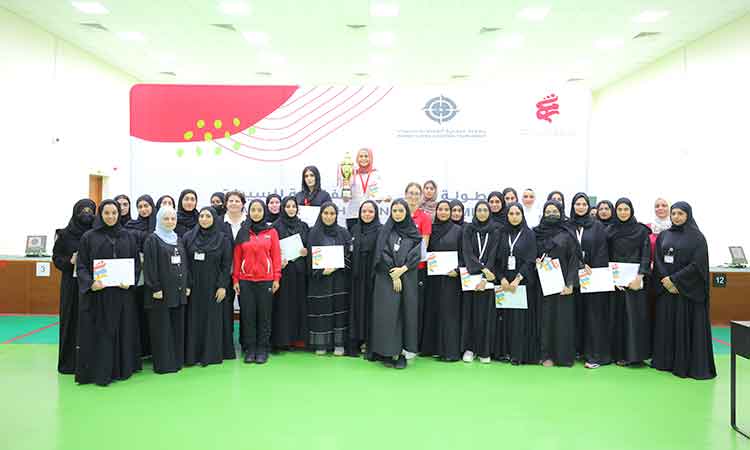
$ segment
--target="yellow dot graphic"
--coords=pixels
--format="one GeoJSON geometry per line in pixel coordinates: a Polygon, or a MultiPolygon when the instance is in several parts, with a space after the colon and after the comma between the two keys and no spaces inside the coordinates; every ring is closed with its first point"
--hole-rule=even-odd
{"type": "Polygon", "coordinates": [[[213,139],[213,136],[211,132],[206,132],[204,135],[204,139],[205,141],[209,141],[213,139]]]}
{"type": "Polygon", "coordinates": [[[224,134],[224,138],[229,138],[231,135],[232,134],[228,131],[227,130],[224,134]]]}
{"type": "Polygon", "coordinates": [[[186,132],[185,132],[183,137],[184,137],[185,140],[190,140],[192,139],[194,135],[192,131],[188,131],[186,132]]]}
{"type": "Polygon", "coordinates": [[[196,123],[196,126],[199,128],[203,128],[205,125],[205,121],[203,119],[199,119],[196,123]]]}
{"type": "Polygon", "coordinates": [[[214,128],[218,129],[221,128],[222,122],[221,124],[221,120],[217,119],[215,120],[214,121],[214,128]]]}
{"type": "Polygon", "coordinates": [[[234,119],[233,117],[233,125],[236,127],[240,126],[240,119],[235,117],[234,119]]]}
{"type": "Polygon", "coordinates": [[[240,150],[241,144],[239,142],[235,142],[233,145],[233,148],[236,150],[240,150]]]}

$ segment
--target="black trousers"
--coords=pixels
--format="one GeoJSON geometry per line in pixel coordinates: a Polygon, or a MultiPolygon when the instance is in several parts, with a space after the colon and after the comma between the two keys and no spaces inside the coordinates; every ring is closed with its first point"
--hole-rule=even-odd
{"type": "Polygon", "coordinates": [[[270,349],[270,341],[272,321],[272,307],[273,303],[272,282],[268,281],[256,282],[240,280],[240,297],[239,301],[241,310],[240,320],[242,347],[249,353],[268,353],[270,349]]]}

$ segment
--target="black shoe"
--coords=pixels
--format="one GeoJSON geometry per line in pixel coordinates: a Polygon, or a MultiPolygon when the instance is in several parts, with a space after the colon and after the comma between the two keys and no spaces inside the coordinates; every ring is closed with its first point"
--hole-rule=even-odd
{"type": "Polygon", "coordinates": [[[394,368],[397,369],[404,369],[407,367],[407,363],[406,359],[404,355],[400,355],[398,359],[395,362],[394,368]]]}
{"type": "Polygon", "coordinates": [[[268,360],[268,354],[266,353],[260,353],[262,354],[258,354],[256,360],[255,360],[257,364],[265,364],[268,360]]]}
{"type": "Polygon", "coordinates": [[[244,360],[245,363],[252,363],[256,361],[256,357],[255,353],[246,353],[244,360]]]}

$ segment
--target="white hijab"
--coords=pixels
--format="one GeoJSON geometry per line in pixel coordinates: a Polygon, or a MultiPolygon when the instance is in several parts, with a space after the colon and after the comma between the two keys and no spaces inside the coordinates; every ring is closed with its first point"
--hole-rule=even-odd
{"type": "Polygon", "coordinates": [[[156,219],[156,225],[154,233],[166,243],[172,245],[176,245],[178,237],[174,230],[169,230],[164,227],[162,223],[162,219],[167,213],[176,214],[175,209],[169,206],[166,206],[159,209],[156,219]]]}

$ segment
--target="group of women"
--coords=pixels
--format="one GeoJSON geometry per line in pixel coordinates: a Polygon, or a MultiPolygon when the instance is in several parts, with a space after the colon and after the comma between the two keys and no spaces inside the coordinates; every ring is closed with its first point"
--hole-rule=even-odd
{"type": "Polygon", "coordinates": [[[502,361],[549,366],[573,366],[577,358],[592,369],[608,364],[640,366],[650,359],[650,366],[685,378],[708,379],[716,376],[710,335],[707,246],[687,203],[656,201],[657,220],[647,226],[636,221],[633,204],[626,198],[592,205],[586,193],[575,194],[567,213],[562,192],[552,192],[541,209],[536,210],[533,190],[525,190],[521,204],[514,188],[492,193],[475,205],[472,221],[466,223],[463,203],[436,199],[437,183],[408,183],[403,197],[390,202],[390,217],[381,222],[378,203],[391,200],[367,189],[373,174],[371,151],[359,151],[352,195],[342,213],[320,186],[320,172],[312,165],[302,171],[302,191],[295,196],[247,200],[242,192],[214,193],[208,206],[199,209],[196,191],[183,190],[177,202],[166,194],[154,202],[147,194],[136,199],[137,219],[130,219],[130,200],[125,196],[95,204],[87,198],[76,203],[68,226],[57,233],[53,262],[62,272],[59,372],[75,374],[76,382],[105,385],[126,378],[142,368],[142,358],[151,356],[154,373],[177,372],[184,366],[217,364],[236,357],[233,332],[234,297],[239,295],[240,313],[239,342],[245,364],[264,364],[274,352],[308,350],[319,355],[358,356],[400,369],[419,354],[447,361],[502,361]],[[639,264],[637,279],[614,292],[581,293],[578,276],[612,262],[639,264]],[[135,284],[106,287],[97,281],[95,260],[133,258],[135,284]],[[543,296],[536,268],[552,260],[558,260],[566,284],[561,293],[543,296]],[[344,268],[312,269],[313,247],[340,246],[344,249],[344,268]],[[427,275],[425,252],[457,252],[459,265],[445,275],[427,275]],[[523,285],[527,300],[527,309],[497,308],[494,284],[499,291],[514,292],[523,285]],[[298,235],[303,245],[298,255],[282,255],[280,240],[298,235]],[[299,206],[320,206],[318,219],[311,228],[298,217],[299,206]],[[473,291],[462,291],[460,267],[481,280],[473,291]],[[347,216],[347,227],[338,226],[338,214],[347,216]]]}

